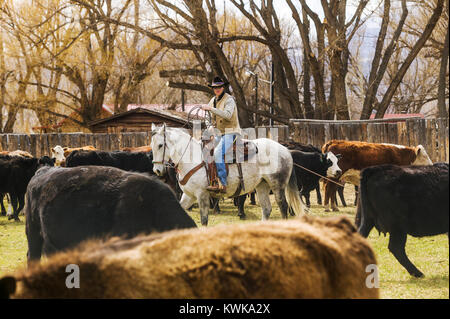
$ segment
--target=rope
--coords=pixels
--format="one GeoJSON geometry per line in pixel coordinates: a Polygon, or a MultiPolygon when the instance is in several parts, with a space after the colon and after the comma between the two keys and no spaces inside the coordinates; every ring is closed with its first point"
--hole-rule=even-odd
{"type": "MultiPolygon", "coordinates": [[[[202,108],[199,106],[194,106],[188,113],[187,122],[183,127],[190,123],[191,119],[191,114],[195,111],[196,111],[195,116],[198,120],[200,118],[199,113],[202,108]]],[[[211,115],[209,111],[205,111],[205,116],[208,118],[205,118],[205,126],[207,120],[210,124],[212,122],[211,115]]],[[[194,116],[192,116],[192,121],[194,120],[194,116]]]]}
{"type": "Polygon", "coordinates": [[[344,184],[341,184],[333,180],[319,174],[304,167],[298,164],[294,163],[292,164],[307,171],[320,177],[333,183],[338,185],[339,186],[344,187],[344,184]]]}

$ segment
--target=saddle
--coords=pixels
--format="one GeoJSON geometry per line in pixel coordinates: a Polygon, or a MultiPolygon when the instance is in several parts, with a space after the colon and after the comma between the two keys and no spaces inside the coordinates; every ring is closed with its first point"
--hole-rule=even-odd
{"type": "MultiPolygon", "coordinates": [[[[229,158],[225,163],[226,171],[228,177],[229,173],[229,164],[237,164],[239,175],[240,182],[238,187],[236,191],[232,196],[233,197],[239,196],[242,190],[245,190],[242,171],[241,163],[247,161],[258,153],[258,149],[255,143],[250,140],[243,139],[238,135],[236,139],[233,141],[232,148],[232,160],[228,164],[229,158]]],[[[206,163],[206,169],[210,187],[211,186],[217,186],[219,181],[217,171],[217,167],[215,161],[211,161],[211,163],[206,163]]],[[[209,155],[214,156],[214,148],[212,148],[209,155]]],[[[206,140],[205,145],[211,142],[206,140]]]]}

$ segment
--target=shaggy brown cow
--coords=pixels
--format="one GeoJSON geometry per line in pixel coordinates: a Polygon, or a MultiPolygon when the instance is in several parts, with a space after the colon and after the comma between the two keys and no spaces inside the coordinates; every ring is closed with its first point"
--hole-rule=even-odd
{"type": "Polygon", "coordinates": [[[16,298],[229,298],[379,298],[378,288],[369,288],[367,283],[373,283],[366,266],[377,264],[374,253],[366,240],[358,234],[351,221],[344,217],[321,218],[304,217],[293,220],[219,226],[194,230],[180,230],[123,240],[117,239],[105,243],[88,241],[73,251],[58,254],[39,264],[32,264],[29,270],[0,280],[0,291],[16,298]],[[79,265],[80,286],[76,289],[68,289],[65,284],[67,279],[66,266],[71,264],[79,265]]]}
{"type": "Polygon", "coordinates": [[[28,152],[20,150],[15,150],[17,151],[0,151],[0,155],[18,156],[30,158],[33,158],[33,155],[28,152]]]}
{"type": "MultiPolygon", "coordinates": [[[[359,187],[359,178],[360,170],[370,166],[385,164],[404,165],[431,165],[432,163],[425,149],[421,144],[413,148],[399,145],[380,143],[372,143],[356,141],[332,140],[322,145],[322,153],[330,152],[341,155],[338,164],[342,171],[341,180],[352,183],[359,187]]],[[[326,211],[330,211],[328,204],[330,204],[333,211],[338,211],[336,204],[336,190],[338,186],[332,182],[324,181],[325,194],[325,198],[324,202],[326,207],[326,211]]]]}
{"type": "Polygon", "coordinates": [[[141,152],[145,152],[147,153],[151,151],[152,150],[150,146],[148,145],[149,146],[132,147],[125,147],[120,149],[121,151],[134,153],[141,152]]]}

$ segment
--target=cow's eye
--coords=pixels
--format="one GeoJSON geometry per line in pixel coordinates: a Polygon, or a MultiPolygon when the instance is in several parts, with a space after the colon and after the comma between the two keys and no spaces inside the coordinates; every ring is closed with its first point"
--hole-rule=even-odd
{"type": "Polygon", "coordinates": [[[159,144],[159,148],[162,148],[163,144],[159,144]]]}

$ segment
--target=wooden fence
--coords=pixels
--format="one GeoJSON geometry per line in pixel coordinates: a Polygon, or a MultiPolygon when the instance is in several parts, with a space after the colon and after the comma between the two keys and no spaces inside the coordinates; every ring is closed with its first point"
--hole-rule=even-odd
{"type": "MultiPolygon", "coordinates": [[[[338,121],[304,120],[292,119],[290,129],[286,126],[262,127],[256,127],[256,137],[269,137],[281,142],[291,138],[295,141],[320,147],[326,142],[332,139],[354,140],[381,143],[389,143],[410,146],[421,144],[425,147],[433,162],[444,161],[449,162],[449,119],[433,119],[409,118],[405,119],[358,121],[338,121]]],[[[0,134],[0,150],[14,151],[18,149],[27,151],[37,157],[50,154],[50,149],[57,145],[75,147],[87,145],[92,145],[99,149],[107,151],[118,150],[123,147],[136,147],[150,144],[150,132],[132,132],[128,133],[63,133],[41,134],[0,134]]]]}
{"type": "Polygon", "coordinates": [[[31,153],[33,156],[38,157],[51,154],[50,149],[57,145],[73,147],[78,147],[88,145],[92,145],[98,149],[107,151],[118,150],[123,147],[134,147],[146,145],[150,144],[150,132],[134,132],[130,133],[120,133],[116,134],[98,133],[94,134],[90,133],[62,133],[40,134],[0,134],[0,150],[12,151],[20,149],[31,153]]]}
{"type": "Polygon", "coordinates": [[[404,119],[345,121],[300,120],[296,119],[291,120],[292,133],[291,138],[295,141],[306,144],[311,144],[320,147],[327,141],[334,139],[374,142],[375,143],[387,143],[398,144],[408,146],[416,146],[420,144],[424,146],[432,161],[437,162],[449,162],[449,119],[404,118],[404,119]]]}
{"type": "MultiPolygon", "coordinates": [[[[72,147],[78,147],[88,145],[92,145],[100,150],[109,151],[113,151],[125,147],[135,147],[149,145],[151,140],[151,135],[149,131],[146,132],[108,133],[60,133],[38,134],[0,134],[0,151],[4,150],[7,151],[21,150],[26,151],[37,157],[51,154],[51,148],[57,145],[72,147]]],[[[272,127],[256,127],[256,135],[249,134],[250,137],[268,137],[273,138],[278,141],[284,141],[288,139],[289,131],[287,126],[276,126],[272,127]]]]}

